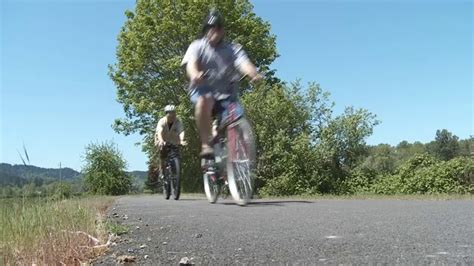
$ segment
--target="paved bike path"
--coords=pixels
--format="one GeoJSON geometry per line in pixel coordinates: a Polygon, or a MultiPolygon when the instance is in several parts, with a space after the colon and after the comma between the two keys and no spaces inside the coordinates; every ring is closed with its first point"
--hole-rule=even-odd
{"type": "Polygon", "coordinates": [[[116,264],[117,258],[122,255],[136,256],[136,264],[165,264],[177,265],[184,256],[197,265],[208,264],[329,264],[386,263],[411,264],[434,263],[451,264],[459,262],[474,265],[474,201],[470,200],[296,200],[257,200],[248,206],[240,207],[227,200],[221,200],[216,204],[210,204],[203,198],[187,198],[177,201],[163,199],[161,195],[121,197],[110,210],[111,219],[129,226],[132,231],[122,236],[117,245],[112,247],[106,255],[98,259],[95,264],[116,264]]]}

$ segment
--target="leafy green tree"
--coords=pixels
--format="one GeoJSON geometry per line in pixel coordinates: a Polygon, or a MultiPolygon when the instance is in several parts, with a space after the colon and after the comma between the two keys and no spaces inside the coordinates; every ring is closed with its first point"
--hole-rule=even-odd
{"type": "Polygon", "coordinates": [[[316,146],[319,156],[318,163],[323,164],[324,181],[320,185],[320,191],[327,193],[345,193],[346,188],[344,184],[350,176],[351,171],[361,163],[367,155],[367,146],[364,140],[373,133],[373,127],[379,123],[375,115],[364,109],[356,109],[352,107],[347,107],[343,114],[329,119],[327,126],[322,128],[321,134],[321,138],[316,140],[320,144],[316,146]]]}
{"type": "Polygon", "coordinates": [[[406,141],[402,141],[395,147],[395,151],[396,157],[395,166],[398,166],[407,160],[415,155],[420,154],[427,152],[427,147],[422,143],[418,141],[413,142],[415,143],[410,143],[406,141]]]}
{"type": "Polygon", "coordinates": [[[123,158],[121,153],[113,142],[104,142],[102,143],[92,143],[86,146],[85,157],[85,164],[82,169],[85,184],[89,192],[93,194],[119,195],[128,193],[132,184],[131,177],[125,172],[126,168],[126,162],[123,158]]]}
{"type": "Polygon", "coordinates": [[[460,140],[459,143],[459,155],[466,156],[474,156],[474,137],[470,137],[469,139],[460,140]]]}
{"type": "Polygon", "coordinates": [[[135,11],[126,11],[126,20],[118,36],[117,57],[117,63],[109,67],[109,75],[116,85],[118,101],[124,106],[125,118],[115,120],[114,126],[115,130],[126,135],[133,133],[138,133],[144,136],[144,149],[152,158],[153,146],[153,135],[157,120],[163,115],[162,108],[167,104],[172,103],[178,105],[178,116],[182,119],[188,138],[189,145],[183,151],[183,182],[184,190],[191,190],[198,185],[200,190],[201,179],[195,176],[199,171],[199,161],[197,157],[199,147],[195,122],[190,118],[194,115],[185,89],[187,82],[184,72],[180,66],[181,59],[190,43],[199,36],[203,19],[211,7],[216,7],[225,17],[226,30],[228,38],[242,45],[251,59],[262,71],[267,73],[269,79],[273,77],[273,72],[269,70],[269,66],[277,56],[275,41],[275,36],[270,33],[270,24],[264,21],[252,11],[253,7],[247,0],[227,1],[167,1],[141,0],[136,3],[135,11]]]}
{"type": "Polygon", "coordinates": [[[247,111],[257,137],[256,141],[258,161],[257,172],[258,186],[263,188],[261,193],[275,195],[289,195],[297,193],[303,193],[310,186],[308,178],[313,172],[312,165],[307,163],[310,158],[314,157],[314,153],[311,149],[311,126],[309,120],[311,113],[304,99],[310,92],[320,95],[321,89],[314,84],[308,88],[308,92],[304,95],[300,83],[295,83],[289,86],[278,84],[259,84],[254,90],[243,96],[243,103],[247,111]]]}
{"type": "Polygon", "coordinates": [[[380,144],[376,146],[369,149],[369,156],[363,161],[362,167],[370,169],[378,173],[391,173],[395,170],[396,157],[394,152],[394,148],[387,144],[380,144]]]}
{"type": "Polygon", "coordinates": [[[334,154],[335,164],[341,167],[345,167],[349,169],[355,166],[367,153],[367,146],[365,142],[366,138],[371,135],[373,131],[373,127],[379,123],[375,115],[364,109],[356,109],[352,107],[347,107],[343,114],[334,118],[323,131],[323,141],[328,141],[332,149],[332,153],[334,154]]]}
{"type": "Polygon", "coordinates": [[[437,130],[436,133],[435,140],[429,144],[428,148],[430,152],[442,160],[446,161],[451,159],[457,156],[459,152],[459,146],[458,137],[447,130],[443,129],[444,130],[437,130]]]}
{"type": "Polygon", "coordinates": [[[172,2],[144,0],[137,2],[136,11],[126,11],[127,19],[119,35],[119,43],[117,49],[117,63],[110,67],[110,76],[117,86],[118,101],[124,105],[125,118],[115,120],[114,130],[125,134],[138,133],[144,136],[144,150],[148,153],[150,178],[154,179],[156,170],[153,143],[154,128],[157,120],[162,115],[161,108],[170,102],[178,105],[178,115],[182,118],[190,144],[183,151],[183,186],[186,191],[200,190],[203,182],[199,176],[199,161],[197,157],[199,146],[192,108],[185,91],[186,79],[179,63],[190,42],[199,35],[202,19],[211,7],[216,7],[224,14],[228,38],[241,44],[255,63],[267,76],[266,81],[252,89],[244,83],[242,88],[243,103],[255,129],[258,155],[257,182],[265,194],[283,194],[331,192],[336,190],[337,184],[347,176],[350,169],[358,164],[366,153],[365,138],[372,133],[372,129],[378,122],[373,114],[363,109],[347,108],[341,116],[332,117],[334,103],[329,101],[329,94],[313,83],[306,88],[297,82],[288,85],[280,82],[269,68],[276,56],[275,36],[270,33],[270,25],[254,14],[251,5],[247,0],[231,1],[178,1],[172,2]]]}
{"type": "Polygon", "coordinates": [[[258,183],[263,194],[280,195],[307,194],[336,192],[339,184],[347,175],[351,166],[356,163],[365,152],[365,138],[371,134],[373,126],[377,124],[374,115],[362,109],[347,108],[344,114],[332,118],[333,103],[329,101],[329,93],[323,91],[318,84],[311,83],[305,88],[298,81],[289,85],[282,84],[260,85],[252,92],[244,95],[243,102],[248,111],[250,119],[253,123],[257,138],[257,146],[258,164],[257,171],[258,183]]]}

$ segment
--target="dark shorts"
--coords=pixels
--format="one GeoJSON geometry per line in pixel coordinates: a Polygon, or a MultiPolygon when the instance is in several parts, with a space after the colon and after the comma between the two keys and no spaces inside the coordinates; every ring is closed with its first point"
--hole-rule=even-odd
{"type": "MultiPolygon", "coordinates": [[[[172,150],[172,149],[174,149],[169,146],[165,145],[159,151],[160,160],[164,161],[165,160],[167,159],[169,154],[172,150]]],[[[179,149],[177,149],[175,148],[178,155],[179,158],[179,149]]]]}
{"type": "Polygon", "coordinates": [[[165,160],[167,158],[169,151],[169,149],[165,147],[162,147],[159,151],[160,158],[161,160],[165,160]]]}
{"type": "Polygon", "coordinates": [[[190,99],[193,104],[196,104],[198,97],[202,96],[205,97],[212,97],[216,100],[218,100],[225,99],[230,97],[233,98],[237,98],[236,94],[231,92],[227,93],[218,92],[218,91],[210,87],[206,86],[202,86],[196,88],[191,91],[190,95],[190,99]]]}
{"type": "Polygon", "coordinates": [[[204,86],[200,87],[198,87],[192,90],[190,95],[190,99],[193,104],[196,104],[198,97],[202,96],[206,97],[213,96],[213,91],[210,87],[204,86]]]}

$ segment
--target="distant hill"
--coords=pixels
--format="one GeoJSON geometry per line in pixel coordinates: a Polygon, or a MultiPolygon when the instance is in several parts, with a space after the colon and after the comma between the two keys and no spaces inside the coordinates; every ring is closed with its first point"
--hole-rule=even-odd
{"type": "Polygon", "coordinates": [[[0,186],[18,186],[20,187],[28,183],[28,180],[24,179],[24,178],[6,173],[2,172],[0,172],[0,186]]]}
{"type": "Polygon", "coordinates": [[[69,180],[74,179],[79,177],[80,173],[70,168],[65,167],[60,169],[58,168],[43,168],[35,166],[29,165],[12,165],[5,163],[0,163],[0,171],[3,180],[3,175],[7,175],[20,177],[29,180],[36,178],[51,180],[59,180],[60,178],[64,180],[69,180]]]}
{"type": "MultiPolygon", "coordinates": [[[[60,169],[58,168],[45,168],[29,165],[13,165],[6,163],[0,163],[0,186],[11,185],[21,186],[35,179],[41,179],[45,181],[53,181],[61,179],[65,181],[71,181],[81,179],[82,177],[81,173],[73,169],[65,167],[60,169]]],[[[136,177],[141,180],[146,180],[147,176],[147,171],[131,171],[126,173],[136,177]]]]}
{"type": "Polygon", "coordinates": [[[147,179],[148,173],[149,172],[143,171],[130,171],[132,172],[127,172],[129,175],[134,176],[140,179],[145,180],[147,179]]]}

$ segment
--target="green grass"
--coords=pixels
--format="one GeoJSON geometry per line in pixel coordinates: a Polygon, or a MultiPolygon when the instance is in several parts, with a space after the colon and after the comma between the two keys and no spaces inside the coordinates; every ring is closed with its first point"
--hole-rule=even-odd
{"type": "Polygon", "coordinates": [[[0,209],[1,213],[0,222],[1,233],[0,252],[0,262],[6,265],[11,264],[37,264],[41,265],[66,264],[77,264],[84,262],[97,255],[95,250],[91,248],[93,244],[87,235],[97,238],[103,243],[107,239],[107,232],[103,220],[106,209],[112,202],[114,198],[106,197],[90,197],[57,201],[39,198],[21,198],[0,200],[0,209]],[[76,232],[85,232],[80,234],[76,232]]]}
{"type": "Polygon", "coordinates": [[[371,194],[363,194],[341,195],[336,195],[326,194],[324,195],[311,195],[279,196],[258,196],[255,198],[262,199],[294,199],[317,200],[385,200],[383,199],[390,200],[474,200],[474,194],[409,194],[411,195],[403,194],[393,195],[371,194]]]}
{"type": "Polygon", "coordinates": [[[126,226],[119,224],[115,222],[108,221],[106,224],[107,232],[114,234],[119,236],[125,234],[129,232],[129,228],[126,226]]]}

